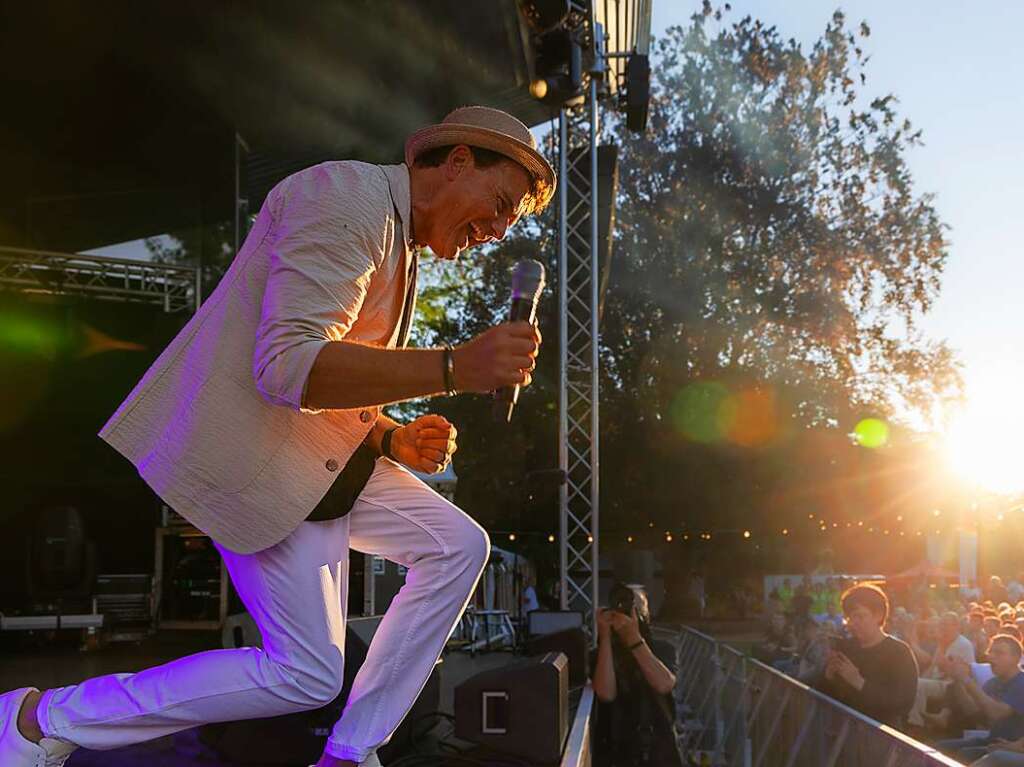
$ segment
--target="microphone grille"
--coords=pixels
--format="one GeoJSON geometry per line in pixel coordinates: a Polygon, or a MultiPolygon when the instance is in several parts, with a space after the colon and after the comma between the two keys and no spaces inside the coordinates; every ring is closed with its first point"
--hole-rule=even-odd
{"type": "Polygon", "coordinates": [[[533,259],[525,259],[518,262],[514,268],[512,279],[512,291],[514,297],[535,297],[539,295],[545,284],[545,270],[543,264],[533,259]]]}

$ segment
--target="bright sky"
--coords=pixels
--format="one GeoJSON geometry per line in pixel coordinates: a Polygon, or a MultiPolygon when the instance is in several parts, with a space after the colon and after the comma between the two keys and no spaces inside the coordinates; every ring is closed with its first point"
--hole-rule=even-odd
{"type": "MultiPolygon", "coordinates": [[[[807,49],[821,34],[836,7],[843,10],[852,28],[865,19],[872,30],[864,49],[872,56],[867,69],[867,89],[872,95],[896,94],[903,114],[924,132],[925,145],[908,156],[919,192],[934,192],[941,219],[950,226],[950,253],[940,298],[920,327],[931,336],[948,340],[964,363],[971,430],[1000,443],[1001,452],[1019,453],[1016,435],[1024,432],[1024,406],[1018,393],[1024,381],[1024,352],[1020,294],[1024,278],[1024,251],[1019,234],[1024,186],[1024,65],[1019,36],[1024,24],[1024,2],[972,4],[945,0],[850,0],[841,4],[818,0],[732,0],[731,19],[749,14],[777,27],[784,40],[794,36],[807,49]]],[[[654,0],[652,32],[657,35],[672,24],[686,24],[698,1],[654,0]]]]}

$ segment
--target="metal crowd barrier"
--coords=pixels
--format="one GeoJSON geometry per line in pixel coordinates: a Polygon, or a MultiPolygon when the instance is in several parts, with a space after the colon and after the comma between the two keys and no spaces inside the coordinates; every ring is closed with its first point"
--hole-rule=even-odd
{"type": "Polygon", "coordinates": [[[888,726],[882,724],[696,630],[684,627],[680,635],[676,693],[678,737],[682,753],[696,755],[696,764],[735,767],[960,767],[958,762],[888,726]]]}

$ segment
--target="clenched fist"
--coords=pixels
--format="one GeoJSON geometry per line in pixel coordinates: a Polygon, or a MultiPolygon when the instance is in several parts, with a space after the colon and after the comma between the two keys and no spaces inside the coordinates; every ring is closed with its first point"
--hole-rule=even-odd
{"type": "Polygon", "coordinates": [[[414,470],[432,474],[441,472],[446,468],[457,448],[457,429],[441,415],[425,415],[397,429],[392,435],[390,447],[391,452],[400,463],[414,470]]]}
{"type": "Polygon", "coordinates": [[[500,324],[482,333],[454,350],[453,357],[456,390],[467,392],[489,392],[505,386],[519,385],[528,386],[532,380],[531,372],[535,369],[536,359],[542,339],[538,327],[525,321],[500,324]]]}

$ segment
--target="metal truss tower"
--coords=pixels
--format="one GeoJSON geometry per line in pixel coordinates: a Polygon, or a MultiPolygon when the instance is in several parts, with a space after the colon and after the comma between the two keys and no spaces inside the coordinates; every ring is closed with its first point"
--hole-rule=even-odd
{"type": "Polygon", "coordinates": [[[596,639],[596,608],[598,604],[600,520],[599,495],[599,383],[600,379],[599,312],[600,259],[599,255],[598,144],[601,103],[614,103],[626,78],[626,63],[633,54],[647,55],[650,34],[651,0],[572,0],[568,25],[583,47],[586,76],[581,104],[561,108],[558,129],[559,188],[558,213],[558,265],[560,338],[559,466],[566,478],[560,489],[560,545],[561,609],[582,611],[586,629],[596,639]]]}
{"type": "Polygon", "coordinates": [[[583,18],[588,28],[576,30],[590,43],[592,58],[586,90],[587,99],[581,106],[561,108],[559,123],[559,244],[560,384],[559,465],[566,479],[560,489],[560,564],[562,609],[579,610],[584,614],[584,625],[596,637],[594,621],[598,595],[599,490],[599,439],[598,254],[597,145],[599,110],[598,98],[603,76],[603,67],[589,9],[583,18]]]}

